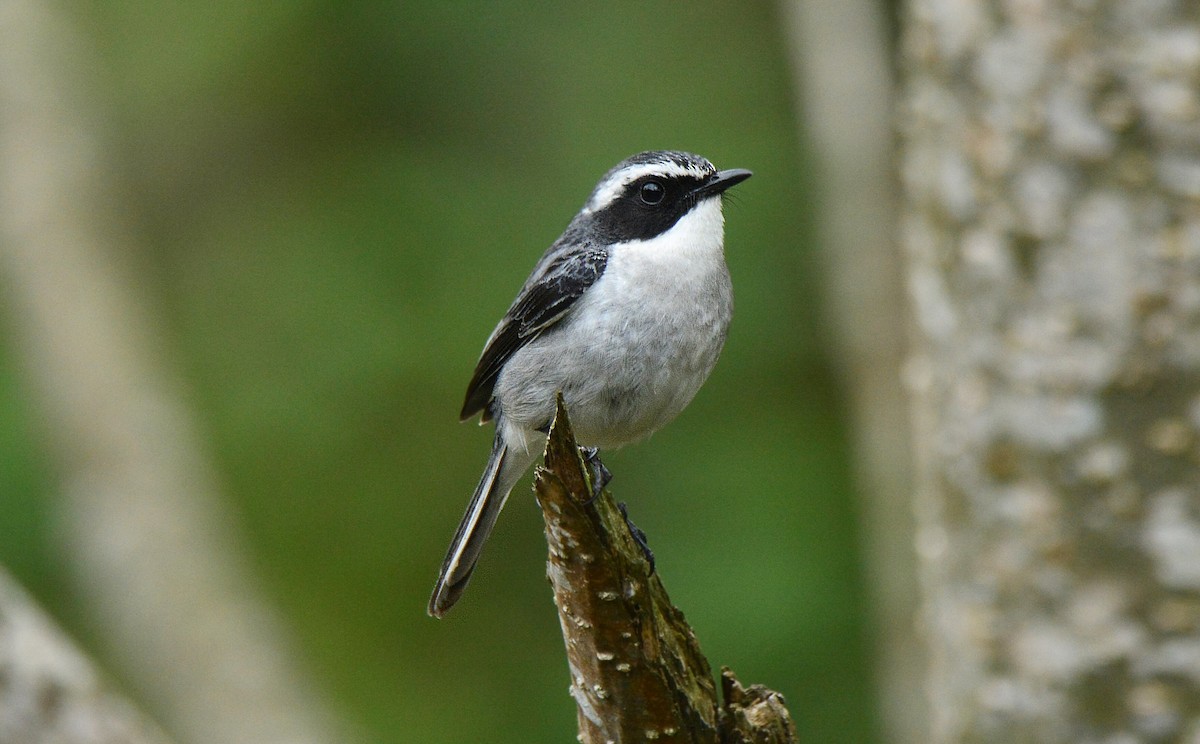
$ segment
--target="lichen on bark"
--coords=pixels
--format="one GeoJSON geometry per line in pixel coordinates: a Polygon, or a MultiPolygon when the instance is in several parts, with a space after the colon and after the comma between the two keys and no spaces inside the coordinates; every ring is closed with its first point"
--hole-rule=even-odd
{"type": "Polygon", "coordinates": [[[1188,556],[1200,557],[1200,447],[1200,20],[1195,3],[941,2],[914,0],[907,4],[903,45],[902,178],[906,204],[901,230],[917,341],[905,374],[913,397],[918,466],[916,503],[935,742],[1183,741],[1200,733],[1200,574],[1188,556]]]}

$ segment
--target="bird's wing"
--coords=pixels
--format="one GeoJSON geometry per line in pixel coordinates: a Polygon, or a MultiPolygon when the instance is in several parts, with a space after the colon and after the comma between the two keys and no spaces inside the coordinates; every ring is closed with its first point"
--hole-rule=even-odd
{"type": "Polygon", "coordinates": [[[460,416],[463,421],[483,411],[482,421],[489,421],[492,413],[487,410],[499,373],[513,354],[563,318],[583,293],[600,278],[607,263],[607,250],[596,247],[559,252],[552,248],[537,267],[487,342],[469,384],[460,416]]]}

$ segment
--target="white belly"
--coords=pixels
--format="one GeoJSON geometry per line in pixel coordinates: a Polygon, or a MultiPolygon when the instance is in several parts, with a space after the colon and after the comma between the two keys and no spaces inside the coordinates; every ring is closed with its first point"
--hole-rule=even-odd
{"type": "MultiPolygon", "coordinates": [[[[717,240],[678,242],[693,235],[674,235],[670,245],[657,240],[615,247],[602,277],[583,295],[564,320],[512,356],[499,377],[494,393],[509,443],[540,448],[542,439],[535,432],[548,424],[553,415],[556,392],[562,390],[578,440],[583,445],[610,448],[643,438],[673,419],[689,403],[711,371],[724,344],[732,311],[731,286],[721,247],[722,230],[697,224],[701,235],[715,235],[717,240]]],[[[700,204],[690,216],[721,220],[719,202],[714,199],[711,210],[700,204]]]]}

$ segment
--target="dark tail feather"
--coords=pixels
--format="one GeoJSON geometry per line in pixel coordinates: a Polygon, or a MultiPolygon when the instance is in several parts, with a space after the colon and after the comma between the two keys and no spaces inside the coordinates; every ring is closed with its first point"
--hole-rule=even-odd
{"type": "Polygon", "coordinates": [[[449,547],[428,606],[428,614],[439,619],[458,601],[466,587],[484,546],[512,488],[530,463],[521,464],[522,455],[511,452],[497,433],[487,465],[449,547]]]}

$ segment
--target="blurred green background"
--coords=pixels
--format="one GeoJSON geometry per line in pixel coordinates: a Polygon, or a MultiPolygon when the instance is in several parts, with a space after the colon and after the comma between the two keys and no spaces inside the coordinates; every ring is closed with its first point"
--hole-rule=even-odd
{"type": "MultiPolygon", "coordinates": [[[[554,240],[610,165],[639,150],[668,148],[698,151],[720,166],[755,170],[727,208],[727,251],[738,304],[730,339],[713,377],[681,418],[648,441],[606,456],[616,493],[649,536],[664,583],[692,623],[710,660],[786,695],[804,742],[875,741],[869,643],[840,389],[822,345],[812,157],[799,133],[791,74],[776,6],[766,3],[577,3],[556,5],[422,2],[162,3],[131,1],[74,5],[73,19],[96,53],[95,81],[127,218],[138,239],[136,262],[230,500],[242,524],[263,583],[284,613],[318,685],[374,742],[572,742],[575,716],[558,627],[544,573],[544,540],[527,479],[515,492],[465,599],[444,622],[425,617],[425,603],[441,557],[486,458],[492,431],[456,422],[461,397],[483,342],[542,251],[554,240]]],[[[71,591],[54,535],[55,471],[10,345],[0,347],[0,558],[75,635],[87,641],[94,633],[71,591]]]]}

